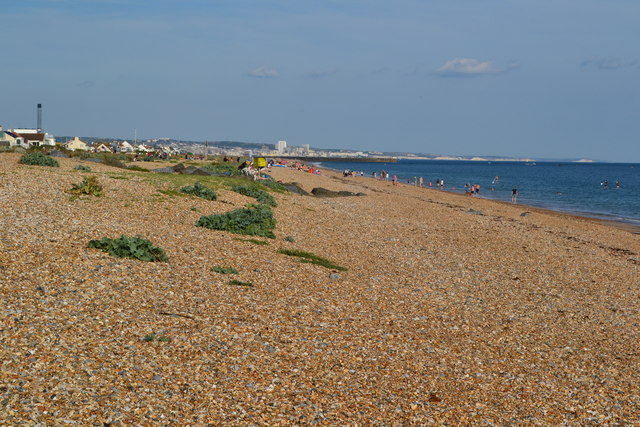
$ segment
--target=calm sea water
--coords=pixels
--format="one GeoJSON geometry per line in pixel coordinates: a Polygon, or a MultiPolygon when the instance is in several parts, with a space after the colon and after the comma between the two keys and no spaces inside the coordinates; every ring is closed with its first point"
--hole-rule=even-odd
{"type": "Polygon", "coordinates": [[[519,190],[518,203],[541,207],[586,216],[627,222],[640,225],[640,164],[604,163],[574,163],[540,162],[533,163],[513,162],[443,161],[425,160],[401,160],[396,163],[375,163],[327,162],[320,165],[332,169],[362,171],[371,178],[373,171],[379,172],[384,170],[392,176],[397,175],[400,182],[406,183],[408,179],[413,183],[414,177],[423,177],[426,187],[430,181],[435,185],[437,179],[444,179],[446,191],[465,193],[465,184],[481,184],[480,197],[507,201],[511,201],[511,191],[514,186],[519,190]],[[602,182],[608,180],[608,189],[603,187],[602,182]],[[616,181],[620,182],[620,188],[616,188],[616,181]],[[492,184],[497,175],[499,180],[492,184]]]}

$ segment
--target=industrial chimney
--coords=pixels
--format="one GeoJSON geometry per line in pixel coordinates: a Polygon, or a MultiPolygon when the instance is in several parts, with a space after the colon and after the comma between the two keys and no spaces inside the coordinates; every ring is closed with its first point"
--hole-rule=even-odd
{"type": "Polygon", "coordinates": [[[37,104],[37,132],[40,133],[42,132],[42,104],[37,104]]]}

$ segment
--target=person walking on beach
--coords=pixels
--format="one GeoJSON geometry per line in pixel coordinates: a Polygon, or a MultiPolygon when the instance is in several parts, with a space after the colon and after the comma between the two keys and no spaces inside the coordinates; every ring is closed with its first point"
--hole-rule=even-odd
{"type": "Polygon", "coordinates": [[[513,187],[512,190],[512,194],[511,199],[512,203],[516,203],[517,201],[517,199],[518,191],[516,187],[513,187]]]}
{"type": "Polygon", "coordinates": [[[419,180],[419,187],[422,188],[424,183],[423,177],[420,177],[419,180]]]}

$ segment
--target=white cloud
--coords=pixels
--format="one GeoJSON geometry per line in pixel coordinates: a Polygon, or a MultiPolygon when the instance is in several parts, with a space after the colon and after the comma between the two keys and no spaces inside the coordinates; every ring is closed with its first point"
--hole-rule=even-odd
{"type": "Polygon", "coordinates": [[[586,60],[581,63],[581,67],[585,67],[592,66],[602,70],[612,70],[633,67],[638,63],[635,61],[626,61],[622,59],[618,58],[605,58],[595,57],[586,60]]]}
{"type": "Polygon", "coordinates": [[[259,78],[277,78],[280,76],[279,71],[273,68],[263,66],[256,69],[255,69],[249,73],[249,76],[259,78]]]}
{"type": "Polygon", "coordinates": [[[481,61],[477,59],[469,58],[457,58],[448,61],[435,72],[441,76],[448,77],[469,77],[490,74],[495,74],[505,71],[502,69],[498,68],[490,61],[481,61]]]}

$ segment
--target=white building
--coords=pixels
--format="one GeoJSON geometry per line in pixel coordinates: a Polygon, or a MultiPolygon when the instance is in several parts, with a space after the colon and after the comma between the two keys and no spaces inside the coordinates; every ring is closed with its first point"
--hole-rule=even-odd
{"type": "Polygon", "coordinates": [[[18,128],[10,130],[11,133],[23,139],[23,142],[16,144],[25,148],[43,146],[55,146],[55,138],[50,134],[41,132],[36,129],[26,128],[18,128]]]}
{"type": "Polygon", "coordinates": [[[286,152],[287,144],[287,142],[283,140],[281,140],[276,143],[276,151],[280,154],[282,154],[286,152]]]}

